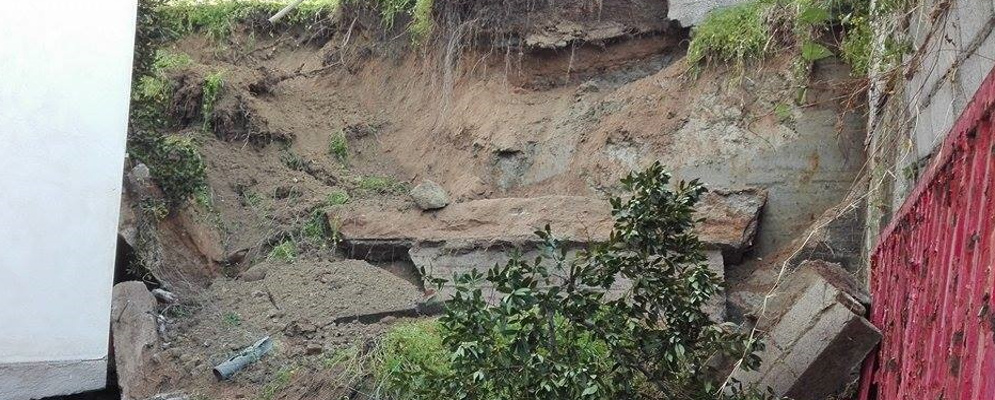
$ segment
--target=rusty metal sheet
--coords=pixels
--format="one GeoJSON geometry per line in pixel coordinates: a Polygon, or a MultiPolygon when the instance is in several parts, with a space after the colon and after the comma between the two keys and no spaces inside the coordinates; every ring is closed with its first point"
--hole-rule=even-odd
{"type": "Polygon", "coordinates": [[[859,396],[860,400],[941,399],[995,399],[995,305],[992,300],[995,293],[995,186],[995,71],[992,71],[947,137],[917,186],[884,231],[871,255],[871,322],[883,332],[883,338],[878,348],[863,366],[859,396]]]}

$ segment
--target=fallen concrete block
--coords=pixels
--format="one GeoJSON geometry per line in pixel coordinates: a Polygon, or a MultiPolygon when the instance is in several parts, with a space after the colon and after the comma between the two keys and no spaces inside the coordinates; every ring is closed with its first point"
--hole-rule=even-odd
{"type": "Polygon", "coordinates": [[[818,261],[806,261],[790,276],[769,306],[772,311],[771,317],[760,319],[758,327],[767,332],[765,339],[766,349],[758,354],[763,362],[757,371],[736,370],[732,376],[746,386],[754,385],[761,389],[769,388],[777,395],[799,400],[822,399],[837,393],[856,378],[862,361],[881,338],[881,333],[862,316],[867,312],[862,302],[867,299],[849,275],[837,265],[818,261]]]}
{"type": "Polygon", "coordinates": [[[111,324],[114,358],[122,399],[143,399],[157,393],[161,374],[149,373],[156,368],[152,360],[153,356],[160,348],[156,319],[156,299],[147,289],[144,283],[139,281],[129,281],[116,284],[113,289],[111,316],[111,324]]]}
{"type": "MultiPolygon", "coordinates": [[[[477,200],[450,205],[434,214],[379,210],[375,213],[345,216],[329,214],[330,222],[339,227],[347,253],[355,257],[370,260],[383,261],[421,243],[435,245],[443,243],[450,249],[517,247],[527,250],[540,242],[534,232],[548,224],[557,238],[570,246],[606,241],[613,225],[609,203],[598,198],[575,196],[547,196],[533,198],[505,198],[477,200]]],[[[694,228],[707,249],[721,249],[726,263],[736,263],[749,248],[757,231],[759,215],[767,197],[766,192],[759,189],[744,189],[733,191],[716,190],[708,193],[699,205],[695,216],[704,220],[694,228]]]]}

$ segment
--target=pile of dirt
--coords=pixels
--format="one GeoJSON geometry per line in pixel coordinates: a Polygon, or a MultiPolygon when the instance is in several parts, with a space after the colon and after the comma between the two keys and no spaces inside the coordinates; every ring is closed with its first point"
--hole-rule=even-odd
{"type": "Polygon", "coordinates": [[[154,357],[164,364],[174,365],[177,371],[174,381],[161,387],[161,391],[178,390],[218,395],[225,399],[237,394],[252,395],[283,369],[321,369],[323,361],[333,358],[341,351],[357,346],[367,346],[398,318],[386,317],[381,321],[369,323],[334,323],[336,317],[371,314],[410,308],[423,297],[422,292],[409,283],[381,269],[359,260],[345,260],[336,262],[264,262],[256,265],[246,274],[249,279],[219,279],[197,299],[195,307],[178,306],[165,314],[173,316],[165,327],[164,350],[154,357]],[[238,374],[228,384],[216,384],[212,368],[235,353],[267,335],[275,342],[275,348],[257,363],[238,374]]]}

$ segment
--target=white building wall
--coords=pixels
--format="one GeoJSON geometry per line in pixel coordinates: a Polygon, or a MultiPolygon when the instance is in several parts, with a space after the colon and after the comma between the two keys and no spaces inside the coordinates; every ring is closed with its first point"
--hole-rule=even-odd
{"type": "Polygon", "coordinates": [[[0,399],[24,399],[103,388],[105,382],[112,282],[129,98],[136,6],[136,0],[50,0],[4,2],[0,14],[0,399]]]}

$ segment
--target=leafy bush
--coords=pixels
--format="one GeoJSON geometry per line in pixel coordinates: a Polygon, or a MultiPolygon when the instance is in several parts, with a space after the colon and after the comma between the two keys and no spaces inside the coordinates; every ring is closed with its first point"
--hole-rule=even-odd
{"type": "MultiPolygon", "coordinates": [[[[256,18],[266,18],[276,13],[286,5],[289,1],[263,0],[172,0],[163,9],[164,19],[173,35],[181,35],[193,32],[200,32],[213,41],[220,42],[230,37],[239,23],[250,21],[256,18]]],[[[432,14],[433,0],[376,0],[369,2],[371,7],[378,10],[385,26],[392,27],[399,16],[406,14],[412,19],[408,28],[416,42],[430,35],[434,25],[432,14]]],[[[306,26],[319,22],[338,10],[343,2],[352,1],[359,4],[363,0],[305,0],[282,19],[281,24],[296,26],[306,26]]]]}
{"type": "Polygon", "coordinates": [[[373,374],[378,384],[397,400],[420,399],[427,399],[438,390],[430,386],[436,384],[435,380],[423,378],[428,377],[448,376],[452,374],[449,363],[450,353],[443,343],[438,324],[434,319],[407,324],[398,324],[386,333],[379,344],[373,360],[374,369],[373,374]]]}
{"type": "Polygon", "coordinates": [[[199,152],[199,148],[192,138],[182,135],[167,135],[163,136],[149,136],[144,138],[144,142],[140,149],[134,149],[133,154],[147,165],[153,178],[160,187],[171,204],[175,206],[183,204],[193,195],[206,185],[205,165],[199,152]]]}
{"type": "MultiPolygon", "coordinates": [[[[454,293],[437,324],[448,365],[411,353],[397,355],[388,350],[399,363],[385,364],[387,389],[416,398],[527,399],[611,399],[643,397],[684,398],[764,398],[762,394],[747,390],[728,395],[719,392],[714,367],[716,357],[744,358],[743,368],[755,368],[760,361],[754,353],[763,346],[731,325],[710,322],[702,308],[719,287],[718,279],[707,269],[701,243],[692,231],[694,225],[693,208],[705,190],[697,181],[681,182],[673,190],[669,188],[670,177],[658,163],[643,172],[629,176],[621,181],[632,197],[611,199],[615,225],[608,241],[571,256],[547,228],[537,233],[544,243],[545,254],[532,261],[516,258],[488,270],[486,277],[476,270],[454,276],[452,281],[430,278],[438,287],[451,282],[454,293]],[[494,306],[485,301],[481,283],[485,278],[496,291],[501,300],[494,306]],[[624,280],[632,285],[616,296],[608,293],[624,280]]],[[[421,347],[432,341],[422,338],[421,347]]]]}
{"type": "MultiPolygon", "coordinates": [[[[752,0],[746,3],[714,11],[693,30],[687,58],[693,72],[705,65],[717,63],[731,63],[742,69],[745,63],[762,58],[780,48],[791,47],[798,53],[803,73],[815,61],[833,55],[833,51],[817,41],[818,33],[828,31],[835,27],[842,27],[843,37],[838,45],[841,58],[850,65],[854,75],[865,76],[870,64],[872,38],[875,33],[872,22],[878,17],[910,8],[912,0],[886,0],[879,3],[877,9],[872,11],[869,2],[861,0],[752,0]]],[[[881,56],[885,65],[895,65],[907,50],[894,32],[882,32],[886,36],[884,52],[881,56]]]]}
{"type": "Polygon", "coordinates": [[[714,63],[731,63],[741,68],[748,61],[760,58],[765,54],[771,34],[764,13],[767,8],[757,0],[713,11],[707,18],[694,28],[687,54],[688,65],[697,66],[714,63]]]}

